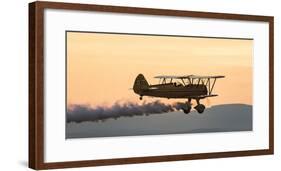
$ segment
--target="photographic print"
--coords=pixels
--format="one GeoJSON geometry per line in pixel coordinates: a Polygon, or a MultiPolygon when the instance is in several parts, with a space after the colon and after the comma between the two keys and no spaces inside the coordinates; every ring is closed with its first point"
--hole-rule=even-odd
{"type": "Polygon", "coordinates": [[[197,133],[244,131],[252,131],[252,71],[253,39],[245,38],[211,37],[206,37],[179,35],[165,35],[118,33],[71,31],[66,31],[66,138],[82,138],[151,135],[197,133]]]}
{"type": "Polygon", "coordinates": [[[138,163],[160,162],[274,154],[274,16],[269,16],[163,9],[72,3],[37,1],[29,4],[29,163],[29,167],[36,170],[138,163]]]}

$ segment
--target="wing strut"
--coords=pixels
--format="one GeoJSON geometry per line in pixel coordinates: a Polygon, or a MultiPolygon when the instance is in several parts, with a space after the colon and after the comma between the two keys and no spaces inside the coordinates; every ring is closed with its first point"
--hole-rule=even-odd
{"type": "Polygon", "coordinates": [[[210,89],[209,94],[211,94],[213,89],[216,82],[216,78],[214,78],[214,82],[213,82],[211,90],[210,89]]]}

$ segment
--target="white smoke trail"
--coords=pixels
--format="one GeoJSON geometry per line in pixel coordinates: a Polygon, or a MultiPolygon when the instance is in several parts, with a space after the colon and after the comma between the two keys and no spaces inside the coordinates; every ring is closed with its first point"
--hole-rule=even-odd
{"type": "Polygon", "coordinates": [[[176,111],[181,110],[185,105],[185,103],[181,103],[167,104],[164,103],[159,101],[156,101],[152,102],[148,102],[150,103],[143,102],[143,104],[139,104],[131,102],[129,102],[122,104],[116,103],[113,105],[109,107],[104,106],[100,106],[93,108],[87,105],[71,105],[67,110],[67,115],[66,113],[67,121],[68,122],[73,122],[96,121],[103,121],[107,119],[112,118],[116,119],[120,117],[130,117],[140,115],[158,114],[176,111]]]}

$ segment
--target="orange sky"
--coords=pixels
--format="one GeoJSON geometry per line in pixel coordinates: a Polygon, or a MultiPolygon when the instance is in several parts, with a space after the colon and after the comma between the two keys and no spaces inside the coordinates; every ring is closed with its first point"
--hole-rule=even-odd
{"type": "MultiPolygon", "coordinates": [[[[152,78],[157,75],[225,75],[226,78],[218,80],[214,90],[218,97],[210,98],[207,103],[211,103],[211,105],[220,104],[237,103],[252,104],[252,66],[253,40],[202,38],[135,35],[67,32],[67,104],[88,104],[92,106],[101,105],[110,105],[116,102],[124,102],[129,101],[138,102],[140,97],[130,90],[132,88],[136,76],[140,73],[144,74],[150,84],[158,83],[159,80],[152,78]]],[[[159,99],[155,98],[144,97],[144,99],[149,101],[159,99]]],[[[180,99],[176,101],[185,101],[185,99],[180,99]]]]}

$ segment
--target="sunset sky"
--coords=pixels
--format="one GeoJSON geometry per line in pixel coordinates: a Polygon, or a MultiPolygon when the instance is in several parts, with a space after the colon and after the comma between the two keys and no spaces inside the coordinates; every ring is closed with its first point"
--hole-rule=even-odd
{"type": "MultiPolygon", "coordinates": [[[[93,33],[73,32],[67,32],[67,104],[85,104],[93,106],[102,105],[111,105],[117,102],[140,102],[139,97],[131,90],[136,76],[140,73],[144,74],[150,84],[158,83],[158,80],[152,77],[159,75],[223,75],[226,77],[218,80],[213,91],[220,96],[211,98],[204,103],[210,103],[209,105],[237,103],[252,104],[252,66],[253,40],[237,39],[200,38],[196,37],[179,37],[163,36],[116,34],[93,33]]],[[[171,100],[161,99],[168,103],[175,101],[186,101],[186,99],[171,100]]],[[[158,100],[158,98],[143,97],[145,101],[158,100]]]]}

